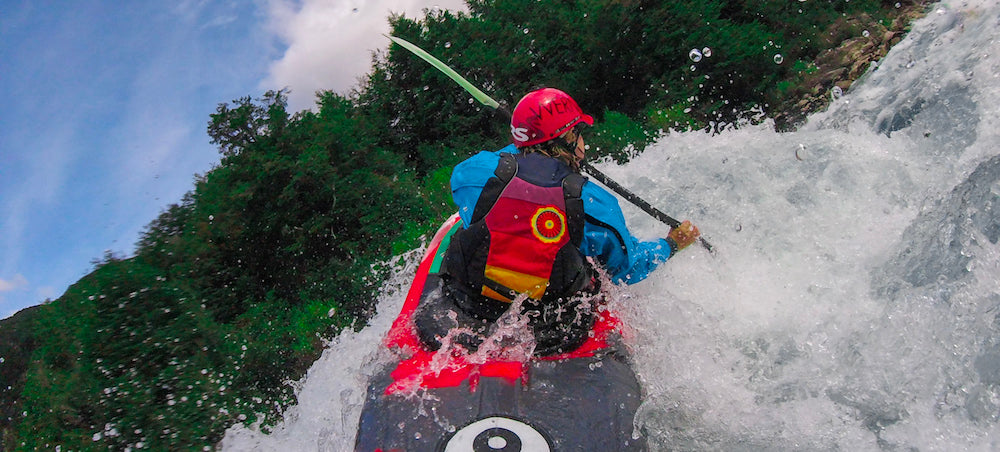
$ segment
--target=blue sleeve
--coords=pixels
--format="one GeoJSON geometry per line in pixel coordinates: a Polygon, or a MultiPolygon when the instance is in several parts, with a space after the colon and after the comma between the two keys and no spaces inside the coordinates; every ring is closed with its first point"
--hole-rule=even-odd
{"type": "Polygon", "coordinates": [[[633,284],[645,279],[661,263],[667,260],[671,253],[670,247],[664,239],[646,242],[640,241],[631,235],[625,223],[624,217],[616,198],[604,189],[589,181],[583,187],[582,195],[586,220],[584,230],[584,237],[580,249],[585,255],[593,257],[604,266],[615,282],[633,284]]]}
{"type": "Polygon", "coordinates": [[[469,225],[477,202],[486,183],[493,176],[499,162],[501,153],[509,153],[514,154],[518,153],[517,148],[512,144],[495,152],[482,151],[460,163],[454,168],[450,181],[453,199],[458,207],[458,211],[464,225],[469,225]]]}

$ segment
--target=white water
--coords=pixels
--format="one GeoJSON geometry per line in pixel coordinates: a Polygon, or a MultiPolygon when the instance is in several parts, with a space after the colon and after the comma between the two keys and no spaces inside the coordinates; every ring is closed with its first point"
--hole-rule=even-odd
{"type": "MultiPolygon", "coordinates": [[[[939,4],[870,74],[825,113],[813,116],[801,131],[777,135],[767,124],[710,136],[700,132],[669,135],[625,166],[597,165],[606,173],[674,216],[693,219],[719,252],[714,256],[693,246],[643,282],[629,287],[623,298],[635,365],[647,395],[636,421],[655,450],[1000,450],[1000,193],[1000,144],[1000,7],[995,0],[974,0],[939,4]]],[[[226,433],[224,450],[351,450],[368,376],[389,360],[379,343],[400,306],[415,260],[412,255],[383,296],[378,315],[367,329],[338,337],[299,385],[299,401],[270,435],[238,426],[226,433]]],[[[665,228],[633,208],[623,205],[634,233],[641,237],[663,236],[665,228]]]]}

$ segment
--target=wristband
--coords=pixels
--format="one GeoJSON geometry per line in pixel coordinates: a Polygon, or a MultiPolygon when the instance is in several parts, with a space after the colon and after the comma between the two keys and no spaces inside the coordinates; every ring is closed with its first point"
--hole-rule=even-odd
{"type": "Polygon", "coordinates": [[[679,251],[679,248],[677,242],[673,239],[669,237],[665,238],[665,240],[668,244],[671,250],[671,257],[679,251]]]}

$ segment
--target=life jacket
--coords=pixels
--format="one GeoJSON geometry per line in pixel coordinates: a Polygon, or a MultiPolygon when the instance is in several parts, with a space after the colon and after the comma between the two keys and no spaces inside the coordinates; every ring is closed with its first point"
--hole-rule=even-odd
{"type": "Polygon", "coordinates": [[[459,298],[459,303],[466,311],[483,319],[495,320],[519,294],[527,294],[529,299],[546,304],[577,293],[590,283],[590,272],[586,259],[579,250],[583,235],[584,217],[581,193],[585,179],[559,160],[539,154],[513,154],[503,153],[494,174],[485,185],[475,207],[468,227],[455,233],[444,256],[443,273],[467,296],[459,298]]]}

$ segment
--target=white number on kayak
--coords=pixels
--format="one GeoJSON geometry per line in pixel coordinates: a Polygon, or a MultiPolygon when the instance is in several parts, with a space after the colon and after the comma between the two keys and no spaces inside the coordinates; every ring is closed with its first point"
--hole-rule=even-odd
{"type": "Polygon", "coordinates": [[[546,452],[552,450],[544,435],[531,426],[519,421],[502,417],[490,417],[476,421],[457,431],[445,445],[444,452],[516,452],[520,451],[529,452],[546,452]]]}

